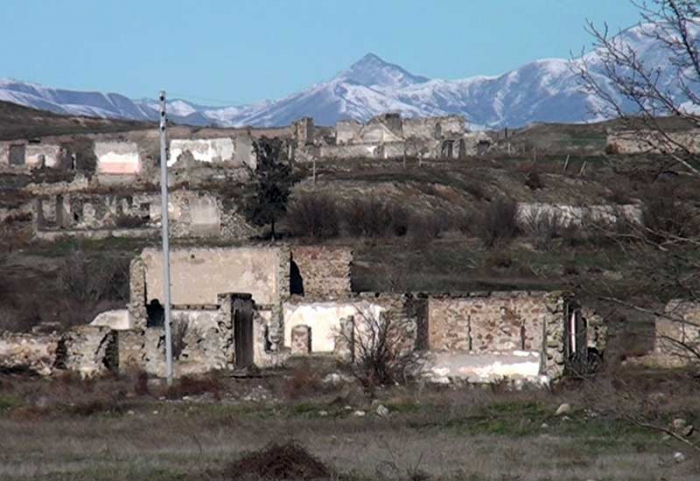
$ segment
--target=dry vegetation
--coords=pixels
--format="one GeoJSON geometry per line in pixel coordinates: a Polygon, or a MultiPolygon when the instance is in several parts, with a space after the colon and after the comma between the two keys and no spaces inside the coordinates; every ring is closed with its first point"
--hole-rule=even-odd
{"type": "Polygon", "coordinates": [[[587,480],[693,480],[700,476],[700,464],[690,448],[677,440],[638,425],[638,419],[666,428],[679,416],[691,423],[698,421],[697,382],[671,374],[627,373],[548,391],[507,391],[498,386],[488,389],[470,387],[434,388],[413,386],[379,390],[372,403],[354,382],[334,384],[322,381],[328,372],[315,372],[306,365],[302,371],[318,380],[317,392],[290,391],[289,381],[302,372],[277,372],[264,378],[236,380],[215,375],[195,381],[185,377],[170,390],[137,374],[84,382],[72,376],[49,380],[0,377],[0,478],[12,480],[107,480],[148,479],[165,480],[296,479],[335,479],[358,480],[587,480]],[[563,417],[554,413],[566,401],[573,409],[563,417]],[[675,452],[683,452],[687,460],[679,464],[673,458],[675,452]],[[388,408],[388,414],[377,415],[379,404],[388,408]],[[635,421],[626,415],[635,412],[635,421]]]}

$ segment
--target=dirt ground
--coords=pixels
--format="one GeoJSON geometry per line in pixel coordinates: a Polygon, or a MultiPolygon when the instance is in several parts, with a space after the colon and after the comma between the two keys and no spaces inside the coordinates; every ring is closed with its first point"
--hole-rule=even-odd
{"type": "Polygon", "coordinates": [[[172,389],[138,375],[84,382],[72,376],[50,380],[4,375],[0,389],[0,480],[190,480],[247,479],[231,467],[246,453],[267,448],[270,443],[296,442],[329,468],[333,479],[362,480],[378,479],[401,480],[700,480],[700,455],[683,442],[629,420],[633,417],[663,427],[680,417],[692,424],[700,412],[696,381],[686,377],[659,376],[594,380],[551,390],[510,391],[502,387],[398,387],[380,392],[377,399],[369,400],[348,381],[332,384],[326,374],[310,372],[307,365],[261,378],[237,379],[225,376],[181,380],[172,389]],[[555,415],[562,403],[570,403],[571,412],[555,415]]]}

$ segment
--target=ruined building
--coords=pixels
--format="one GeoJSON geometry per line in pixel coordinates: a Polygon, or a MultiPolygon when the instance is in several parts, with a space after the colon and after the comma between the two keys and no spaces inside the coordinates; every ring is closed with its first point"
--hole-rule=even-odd
{"type": "MultiPolygon", "coordinates": [[[[585,369],[593,355],[604,348],[605,333],[599,319],[585,319],[576,301],[561,293],[529,292],[499,292],[433,296],[424,294],[352,293],[350,285],[351,250],[341,247],[293,246],[254,246],[235,248],[206,248],[176,249],[171,253],[173,339],[176,375],[284,364],[290,356],[326,355],[352,361],[355,351],[353,336],[362,336],[370,318],[393,322],[398,327],[404,348],[423,353],[425,376],[439,383],[461,378],[471,382],[490,382],[505,378],[544,384],[561,377],[566,369],[585,369]]],[[[126,309],[100,314],[91,325],[73,329],[66,334],[34,337],[6,334],[0,339],[0,364],[25,363],[45,375],[60,369],[76,370],[87,376],[111,370],[143,370],[154,375],[163,375],[165,358],[162,298],[162,256],[159,250],[146,249],[131,263],[131,299],[126,309]]]]}

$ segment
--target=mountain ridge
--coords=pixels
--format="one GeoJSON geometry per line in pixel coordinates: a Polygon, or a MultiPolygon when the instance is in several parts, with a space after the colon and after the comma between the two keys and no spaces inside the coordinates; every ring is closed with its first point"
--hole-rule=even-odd
{"type": "MultiPolygon", "coordinates": [[[[433,79],[411,73],[400,66],[386,61],[370,52],[330,79],[277,100],[267,100],[246,105],[215,107],[197,104],[183,99],[169,100],[169,118],[174,122],[191,125],[248,126],[265,127],[287,125],[300,117],[311,116],[320,125],[331,125],[342,119],[365,121],[376,115],[387,112],[398,112],[406,116],[463,115],[474,128],[520,127],[535,122],[577,123],[597,121],[607,118],[590,114],[600,106],[598,99],[582,90],[576,69],[585,62],[594,76],[613,93],[603,73],[601,53],[594,50],[579,58],[570,60],[554,58],[538,59],[496,76],[474,76],[461,79],[433,79]]],[[[117,93],[85,92],[51,88],[10,79],[0,79],[0,99],[61,114],[148,121],[156,120],[159,114],[157,101],[149,99],[134,100],[117,93]]],[[[644,23],[621,32],[615,38],[639,52],[644,61],[665,70],[664,85],[673,93],[672,63],[661,47],[650,40],[647,30],[654,27],[644,23]]],[[[693,33],[695,41],[700,37],[697,27],[693,33]]]]}

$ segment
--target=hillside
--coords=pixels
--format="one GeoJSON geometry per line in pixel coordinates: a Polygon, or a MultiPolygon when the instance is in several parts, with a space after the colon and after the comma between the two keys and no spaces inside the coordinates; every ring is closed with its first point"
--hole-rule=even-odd
{"type": "Polygon", "coordinates": [[[74,134],[105,133],[154,128],[153,124],[128,120],[119,120],[82,116],[69,116],[59,115],[48,111],[31,108],[0,100],[0,140],[9,140],[21,138],[29,138],[53,135],[74,134]]]}

